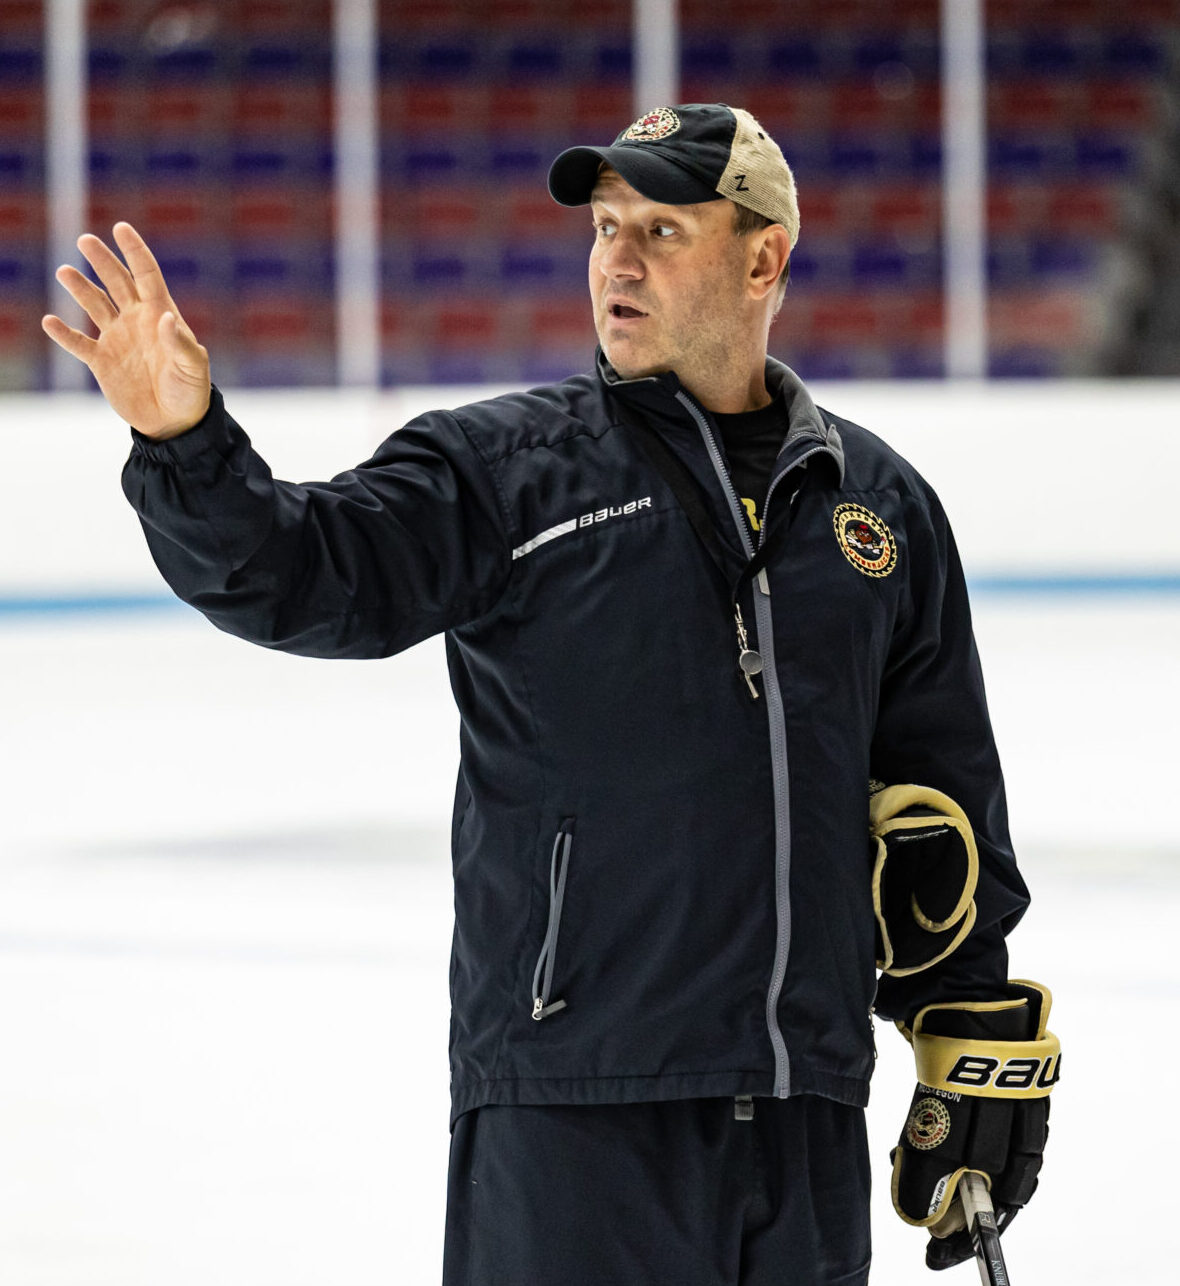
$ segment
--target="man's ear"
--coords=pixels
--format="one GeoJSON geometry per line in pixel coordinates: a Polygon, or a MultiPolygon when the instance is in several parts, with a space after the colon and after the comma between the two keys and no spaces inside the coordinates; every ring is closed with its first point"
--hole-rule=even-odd
{"type": "Polygon", "coordinates": [[[791,250],[789,236],[782,224],[773,224],[761,230],[756,238],[751,238],[754,257],[748,283],[752,296],[757,299],[764,298],[775,290],[781,275],[787,265],[791,250]]]}

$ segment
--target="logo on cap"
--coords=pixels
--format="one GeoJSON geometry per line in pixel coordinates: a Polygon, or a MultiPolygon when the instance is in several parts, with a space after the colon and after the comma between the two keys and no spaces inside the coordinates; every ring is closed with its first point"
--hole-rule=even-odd
{"type": "Polygon", "coordinates": [[[647,142],[663,139],[679,129],[682,123],[676,113],[669,108],[659,108],[648,113],[635,122],[620,135],[619,142],[626,140],[647,142]]]}

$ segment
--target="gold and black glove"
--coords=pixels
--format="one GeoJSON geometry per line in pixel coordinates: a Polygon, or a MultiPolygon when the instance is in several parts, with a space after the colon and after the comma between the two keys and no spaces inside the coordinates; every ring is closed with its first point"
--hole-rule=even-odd
{"type": "Polygon", "coordinates": [[[908,1036],[914,1046],[918,1083],[897,1148],[893,1150],[892,1200],[901,1219],[932,1232],[925,1259],[929,1268],[944,1269],[973,1256],[957,1189],[968,1170],[982,1174],[989,1186],[998,1228],[1002,1231],[1035,1191],[1048,1131],[1048,1096],[1060,1073],[1060,1044],[1046,1026],[1051,1003],[1049,990],[1033,982],[1011,981],[1008,1000],[933,1004],[921,1009],[908,1036]]]}
{"type": "Polygon", "coordinates": [[[953,952],[969,933],[977,917],[973,898],[978,878],[978,858],[973,830],[963,810],[947,796],[931,788],[909,784],[889,786],[876,784],[870,799],[870,833],[875,842],[872,893],[877,932],[877,966],[887,975],[900,977],[927,969],[953,952]]]}

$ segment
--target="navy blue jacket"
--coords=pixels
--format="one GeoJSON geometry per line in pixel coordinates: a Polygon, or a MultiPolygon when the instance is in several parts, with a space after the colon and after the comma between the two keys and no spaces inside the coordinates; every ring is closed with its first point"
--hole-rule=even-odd
{"type": "Polygon", "coordinates": [[[369,462],[322,485],[277,482],[215,393],[208,416],[186,435],[158,444],[137,436],[123,479],[159,567],[175,591],[221,628],[268,647],[321,657],[385,657],[442,630],[461,721],[461,764],[453,820],[456,926],[451,970],[453,1115],[487,1103],[617,1102],[717,1095],[816,1093],[863,1105],[874,1058],[871,1011],[906,1018],[928,999],[998,995],[1007,976],[1004,937],[1028,901],[1010,850],[1003,789],[958,557],[939,501],[920,476],[876,436],[817,407],[792,371],[770,361],[767,378],[788,429],[757,536],[736,500],[712,417],[669,375],[622,382],[600,357],[598,371],[547,387],[422,416],[389,437],[369,462]],[[869,778],[934,786],[962,804],[977,833],[981,867],[977,927],[959,952],[927,973],[876,983],[867,819],[869,778]],[[755,660],[748,683],[738,666],[737,607],[755,660]]]}

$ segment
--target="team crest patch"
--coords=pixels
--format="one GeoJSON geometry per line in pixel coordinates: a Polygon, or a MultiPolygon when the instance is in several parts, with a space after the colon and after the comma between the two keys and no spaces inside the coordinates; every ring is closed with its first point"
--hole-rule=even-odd
{"type": "Polygon", "coordinates": [[[948,1138],[951,1131],[950,1113],[942,1102],[935,1098],[928,1097],[920,1100],[914,1105],[905,1128],[906,1141],[916,1150],[927,1151],[936,1148],[948,1138]]]}
{"type": "Polygon", "coordinates": [[[681,126],[681,121],[675,112],[669,108],[660,108],[647,113],[628,128],[617,141],[655,141],[665,138],[678,130],[681,126]]]}
{"type": "Polygon", "coordinates": [[[894,569],[897,557],[896,545],[891,530],[881,518],[870,510],[855,504],[842,504],[834,510],[833,523],[839,545],[847,560],[865,575],[878,578],[886,576],[894,569]]]}

